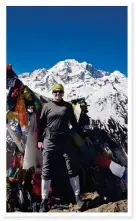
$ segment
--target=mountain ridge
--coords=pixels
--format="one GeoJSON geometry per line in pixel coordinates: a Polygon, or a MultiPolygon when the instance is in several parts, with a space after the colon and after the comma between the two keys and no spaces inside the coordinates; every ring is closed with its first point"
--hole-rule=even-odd
{"type": "Polygon", "coordinates": [[[25,84],[29,86],[30,88],[38,93],[47,97],[52,97],[51,91],[52,87],[55,83],[63,83],[65,90],[64,99],[71,100],[75,98],[86,97],[86,100],[89,105],[89,116],[93,119],[97,120],[106,121],[111,117],[116,119],[116,121],[123,125],[127,126],[124,121],[120,112],[121,108],[125,109],[127,113],[127,79],[125,75],[120,72],[116,70],[114,72],[110,73],[103,70],[96,70],[92,65],[85,62],[80,63],[74,59],[67,59],[64,61],[60,61],[50,69],[40,68],[42,69],[37,69],[30,73],[25,73],[19,76],[20,80],[25,84]]]}

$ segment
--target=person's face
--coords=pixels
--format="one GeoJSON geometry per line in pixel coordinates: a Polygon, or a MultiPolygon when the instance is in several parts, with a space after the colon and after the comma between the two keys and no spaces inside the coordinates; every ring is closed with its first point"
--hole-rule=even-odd
{"type": "Polygon", "coordinates": [[[57,89],[53,91],[53,94],[54,100],[59,102],[60,101],[61,101],[64,94],[64,92],[60,90],[57,90],[57,89]]]}

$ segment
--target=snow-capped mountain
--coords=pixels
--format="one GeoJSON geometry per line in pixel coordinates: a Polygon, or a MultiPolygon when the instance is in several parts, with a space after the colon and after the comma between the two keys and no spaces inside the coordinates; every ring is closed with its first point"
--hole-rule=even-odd
{"type": "MultiPolygon", "coordinates": [[[[24,73],[19,75],[19,79],[26,85],[34,91],[46,97],[53,97],[51,92],[52,86],[56,83],[62,83],[65,89],[64,99],[69,101],[78,98],[85,97],[87,102],[90,106],[88,108],[88,115],[90,118],[90,129],[87,134],[91,141],[91,147],[95,147],[96,149],[100,147],[105,150],[109,154],[110,149],[110,157],[114,162],[118,163],[123,166],[127,167],[127,125],[128,99],[127,90],[128,84],[126,76],[118,71],[117,70],[112,73],[107,72],[102,70],[96,70],[92,65],[85,62],[80,63],[73,59],[68,59],[70,60],[61,61],[54,66],[48,70],[44,68],[36,70],[30,73],[24,73]]],[[[115,201],[115,197],[122,199],[123,193],[127,194],[126,188],[127,190],[126,183],[124,184],[122,180],[115,176],[111,178],[111,174],[109,177],[109,169],[105,174],[105,170],[103,168],[99,168],[99,174],[101,174],[98,185],[95,183],[94,187],[107,197],[107,196],[115,201]]],[[[14,143],[7,131],[7,168],[9,168],[12,161],[12,156],[14,148],[14,143]]],[[[92,174],[90,172],[90,178],[95,171],[96,176],[98,172],[94,170],[92,174]]],[[[90,186],[92,187],[92,181],[90,186]]],[[[58,180],[58,174],[57,177],[58,180]]]]}
{"type": "Polygon", "coordinates": [[[65,89],[64,99],[69,101],[78,98],[85,97],[87,102],[90,106],[88,108],[88,115],[90,118],[90,128],[93,134],[94,144],[97,139],[97,145],[104,146],[108,144],[113,153],[117,163],[127,166],[127,128],[128,96],[127,92],[128,84],[127,77],[123,74],[116,70],[112,73],[107,72],[102,70],[95,69],[92,65],[85,62],[80,63],[73,59],[69,59],[64,61],[61,61],[51,68],[47,70],[43,68],[34,71],[30,73],[26,73],[19,75],[19,79],[25,84],[29,86],[34,91],[46,97],[53,97],[51,92],[52,86],[56,83],[62,83],[65,89]]]}
{"type": "MultiPolygon", "coordinates": [[[[61,61],[54,66],[48,70],[44,68],[36,70],[30,73],[24,73],[19,75],[19,79],[26,85],[36,92],[47,97],[53,97],[51,92],[52,86],[56,83],[63,83],[65,90],[64,100],[70,100],[78,98],[85,97],[87,102],[90,106],[88,108],[88,115],[90,118],[90,129],[95,132],[93,135],[93,139],[95,136],[94,143],[97,139],[98,145],[104,146],[108,144],[112,150],[115,154],[115,158],[120,160],[118,162],[124,164],[122,165],[127,165],[127,115],[128,107],[127,84],[127,77],[118,71],[115,71],[112,73],[100,70],[96,70],[92,65],[85,62],[80,63],[73,59],[68,59],[70,60],[61,61]]],[[[8,149],[12,149],[12,144],[11,139],[8,135],[7,140],[7,145],[8,149]]]]}
{"type": "Polygon", "coordinates": [[[89,111],[88,115],[95,120],[99,120],[102,122],[106,121],[110,118],[114,119],[123,126],[127,126],[127,91],[127,77],[118,71],[115,71],[112,73],[100,70],[96,70],[92,65],[85,62],[80,63],[73,59],[68,59],[70,60],[61,61],[51,68],[47,70],[43,68],[34,71],[30,73],[25,73],[19,76],[20,80],[27,85],[33,90],[38,93],[47,97],[52,97],[51,90],[52,86],[56,83],[61,83],[65,86],[65,91],[64,100],[71,100],[75,98],[85,97],[87,102],[90,106],[88,107],[89,111]]]}

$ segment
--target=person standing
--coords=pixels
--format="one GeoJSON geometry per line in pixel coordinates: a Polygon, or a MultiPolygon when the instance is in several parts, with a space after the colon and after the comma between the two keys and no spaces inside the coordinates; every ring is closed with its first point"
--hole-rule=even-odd
{"type": "Polygon", "coordinates": [[[56,168],[57,155],[62,155],[64,158],[66,166],[70,180],[71,185],[75,196],[76,204],[80,207],[84,204],[80,196],[80,186],[78,172],[78,167],[76,161],[76,157],[70,135],[68,122],[70,122],[75,131],[80,134],[81,133],[81,129],[76,120],[73,109],[71,104],[63,100],[64,88],[62,84],[57,84],[52,88],[53,100],[43,105],[42,109],[39,123],[38,148],[42,150],[43,156],[42,179],[41,181],[42,199],[40,210],[40,212],[47,212],[48,210],[47,206],[49,190],[51,182],[53,172],[56,168]]]}

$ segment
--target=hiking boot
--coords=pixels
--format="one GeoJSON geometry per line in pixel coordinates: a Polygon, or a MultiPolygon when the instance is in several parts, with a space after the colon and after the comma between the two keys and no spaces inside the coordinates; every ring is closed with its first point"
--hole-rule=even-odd
{"type": "Polygon", "coordinates": [[[40,212],[48,212],[49,211],[48,204],[48,199],[46,199],[41,202],[39,213],[40,212]]]}
{"type": "Polygon", "coordinates": [[[84,201],[82,199],[78,194],[77,196],[75,196],[76,201],[76,205],[81,209],[83,206],[84,205],[84,201]]]}

